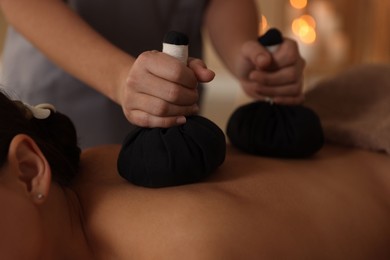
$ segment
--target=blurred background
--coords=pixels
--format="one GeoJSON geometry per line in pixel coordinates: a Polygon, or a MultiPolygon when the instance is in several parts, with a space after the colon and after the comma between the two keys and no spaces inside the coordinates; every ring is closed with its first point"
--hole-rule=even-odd
{"type": "MultiPolygon", "coordinates": [[[[305,89],[309,89],[319,80],[325,77],[329,77],[353,65],[364,63],[390,63],[390,0],[257,0],[259,9],[262,15],[259,34],[264,33],[268,28],[275,27],[279,28],[285,36],[293,38],[298,42],[300,50],[307,63],[305,74],[305,89]]],[[[221,63],[209,43],[206,36],[205,49],[205,59],[209,67],[217,73],[215,79],[206,88],[206,93],[202,109],[202,114],[217,123],[221,128],[225,129],[227,119],[237,106],[250,101],[241,90],[238,84],[221,63]]],[[[3,45],[3,40],[6,29],[6,23],[0,12],[0,56],[3,45]]]]}
{"type": "MultiPolygon", "coordinates": [[[[305,81],[304,86],[306,90],[314,86],[316,82],[326,77],[330,77],[351,66],[364,63],[390,63],[390,0],[257,0],[259,9],[262,13],[259,35],[272,27],[278,27],[286,37],[294,38],[297,42],[301,53],[307,63],[305,73],[305,81]]],[[[203,113],[218,124],[221,128],[225,130],[227,120],[236,107],[250,101],[240,89],[238,84],[225,69],[215,55],[210,45],[206,43],[206,59],[208,66],[216,70],[217,74],[216,78],[207,88],[207,93],[203,113]]]]}

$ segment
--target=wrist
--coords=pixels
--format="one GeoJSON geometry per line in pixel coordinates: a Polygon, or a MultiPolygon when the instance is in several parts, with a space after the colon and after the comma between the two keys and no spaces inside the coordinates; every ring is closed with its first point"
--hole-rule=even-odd
{"type": "Polygon", "coordinates": [[[134,62],[134,58],[133,58],[129,56],[126,60],[125,58],[124,61],[118,65],[117,73],[113,80],[108,96],[109,98],[121,106],[122,106],[124,94],[125,87],[126,89],[128,76],[134,62]]]}

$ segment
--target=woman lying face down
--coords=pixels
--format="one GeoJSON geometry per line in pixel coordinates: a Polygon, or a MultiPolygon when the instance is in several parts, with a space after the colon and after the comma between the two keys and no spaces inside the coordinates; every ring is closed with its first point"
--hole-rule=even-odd
{"type": "Polygon", "coordinates": [[[0,97],[1,124],[0,133],[0,205],[1,209],[0,224],[1,235],[0,242],[0,258],[7,259],[55,259],[59,256],[71,259],[77,254],[80,259],[88,259],[89,253],[87,249],[85,236],[81,224],[81,211],[77,196],[69,187],[78,170],[78,166],[81,152],[77,145],[77,138],[73,125],[66,116],[47,109],[43,110],[49,116],[45,119],[38,119],[28,106],[18,101],[11,101],[1,92],[0,97]]]}
{"type": "Polygon", "coordinates": [[[28,107],[19,102],[11,101],[4,95],[0,93],[0,259],[244,259],[306,258],[323,259],[384,259],[390,257],[390,209],[390,182],[389,177],[390,159],[386,156],[361,150],[326,146],[314,159],[290,161],[248,156],[230,148],[224,164],[212,178],[203,183],[160,189],[147,189],[129,184],[116,173],[116,161],[120,147],[115,145],[90,149],[81,153],[77,146],[77,138],[71,122],[59,112],[50,111],[48,118],[37,119],[28,107]]]}

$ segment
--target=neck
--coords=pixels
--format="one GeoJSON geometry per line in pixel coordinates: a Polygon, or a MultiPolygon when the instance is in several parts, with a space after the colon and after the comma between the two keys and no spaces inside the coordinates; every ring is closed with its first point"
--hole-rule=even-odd
{"type": "Polygon", "coordinates": [[[50,196],[48,196],[46,204],[42,210],[43,220],[47,228],[46,231],[46,239],[45,250],[43,259],[93,259],[91,252],[89,248],[87,238],[84,232],[82,210],[77,195],[72,190],[53,185],[50,192],[50,196]]]}

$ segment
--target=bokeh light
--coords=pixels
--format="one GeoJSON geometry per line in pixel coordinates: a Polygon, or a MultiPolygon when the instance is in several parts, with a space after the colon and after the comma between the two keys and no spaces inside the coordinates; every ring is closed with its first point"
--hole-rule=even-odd
{"type": "Polygon", "coordinates": [[[268,21],[266,17],[267,16],[262,15],[261,18],[259,29],[259,35],[262,35],[268,28],[268,21]]]}
{"type": "Polygon", "coordinates": [[[293,20],[292,25],[292,30],[295,35],[298,36],[301,41],[307,44],[311,44],[315,42],[317,36],[315,28],[316,28],[316,24],[315,19],[311,16],[306,14],[298,18],[293,20]]]}
{"type": "Polygon", "coordinates": [[[302,9],[306,7],[307,5],[307,0],[290,0],[290,2],[291,6],[297,9],[302,9]]]}
{"type": "Polygon", "coordinates": [[[316,28],[316,22],[313,16],[306,14],[304,16],[303,14],[300,18],[305,21],[307,22],[307,24],[313,28],[316,28]]]}

